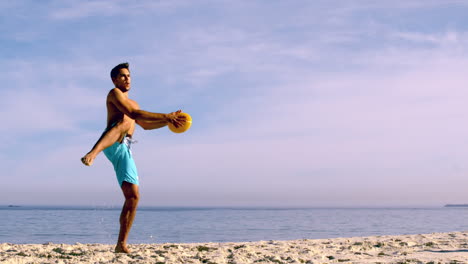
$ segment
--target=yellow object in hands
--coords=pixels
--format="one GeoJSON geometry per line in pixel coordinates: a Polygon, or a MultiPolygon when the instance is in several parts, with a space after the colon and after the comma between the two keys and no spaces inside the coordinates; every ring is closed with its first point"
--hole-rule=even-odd
{"type": "Polygon", "coordinates": [[[192,123],[192,119],[190,115],[186,113],[179,113],[178,116],[185,116],[185,121],[182,125],[177,128],[171,123],[168,124],[169,129],[173,132],[176,133],[182,133],[186,131],[190,128],[192,123]]]}

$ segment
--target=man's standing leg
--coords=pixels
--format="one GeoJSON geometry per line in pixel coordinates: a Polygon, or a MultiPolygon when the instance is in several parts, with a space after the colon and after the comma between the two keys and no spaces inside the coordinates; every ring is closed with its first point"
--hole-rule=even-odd
{"type": "Polygon", "coordinates": [[[130,252],[127,246],[127,239],[135,217],[138,203],[139,199],[139,190],[138,185],[129,183],[124,181],[121,186],[123,193],[125,197],[125,201],[120,217],[120,229],[119,236],[115,250],[115,252],[120,253],[128,253],[130,252]]]}

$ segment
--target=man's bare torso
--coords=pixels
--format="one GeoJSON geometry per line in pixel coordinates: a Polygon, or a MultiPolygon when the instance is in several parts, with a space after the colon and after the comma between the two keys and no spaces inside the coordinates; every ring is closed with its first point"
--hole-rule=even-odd
{"type": "MultiPolygon", "coordinates": [[[[124,120],[128,122],[131,124],[129,128],[126,132],[126,136],[132,137],[135,129],[135,120],[132,119],[120,111],[112,102],[113,101],[108,98],[111,96],[111,92],[109,92],[106,102],[107,110],[107,129],[109,129],[114,125],[124,120]]],[[[138,108],[140,108],[139,107],[136,101],[129,99],[128,100],[132,105],[133,107],[138,108]]],[[[118,140],[121,141],[125,135],[121,135],[123,136],[118,140]]],[[[127,95],[128,97],[128,93],[124,93],[127,95]]],[[[118,88],[113,88],[116,89],[118,88]]]]}

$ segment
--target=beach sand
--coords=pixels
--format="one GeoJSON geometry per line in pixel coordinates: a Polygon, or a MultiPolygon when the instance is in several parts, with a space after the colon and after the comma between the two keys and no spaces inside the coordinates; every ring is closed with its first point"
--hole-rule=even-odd
{"type": "Polygon", "coordinates": [[[268,241],[220,243],[162,244],[142,244],[130,245],[131,254],[116,254],[112,252],[115,245],[91,244],[76,244],[72,245],[64,244],[12,244],[6,243],[0,244],[0,263],[150,263],[167,264],[178,263],[182,264],[195,263],[225,264],[242,263],[367,263],[459,263],[468,263],[468,231],[463,232],[439,233],[416,235],[382,236],[345,238],[323,239],[306,239],[286,241],[268,241]]]}

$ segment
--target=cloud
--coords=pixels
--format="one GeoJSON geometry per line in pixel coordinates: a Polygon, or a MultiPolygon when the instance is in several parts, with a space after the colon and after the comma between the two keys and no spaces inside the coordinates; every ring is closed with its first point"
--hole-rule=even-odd
{"type": "MultiPolygon", "coordinates": [[[[175,167],[188,186],[209,186],[221,175],[227,178],[222,181],[238,192],[246,181],[254,189],[272,183],[283,187],[294,178],[295,183],[282,193],[292,193],[297,188],[305,188],[314,182],[330,187],[331,182],[352,175],[354,183],[373,186],[385,183],[395,193],[402,191],[401,182],[416,184],[421,181],[421,175],[425,175],[425,181],[435,183],[424,187],[430,189],[444,183],[448,176],[455,181],[460,181],[463,173],[453,171],[450,167],[459,166],[467,156],[464,138],[468,128],[463,125],[465,99],[468,95],[465,88],[466,76],[463,71],[467,63],[463,58],[449,57],[440,61],[441,50],[436,50],[433,55],[423,60],[409,52],[393,58],[396,63],[402,58],[413,60],[404,71],[400,70],[384,72],[369,68],[354,74],[347,73],[328,75],[317,78],[305,77],[288,86],[271,87],[273,92],[256,98],[239,99],[224,107],[222,111],[210,114],[213,121],[205,135],[194,137],[189,141],[205,143],[201,145],[178,145],[176,140],[165,143],[143,143],[142,164],[151,164],[150,160],[162,160],[165,156],[164,166],[157,166],[167,176],[175,167]],[[378,182],[369,181],[374,176],[378,176],[378,182]],[[320,175],[326,175],[330,180],[323,179],[320,175]],[[180,161],[184,161],[183,166],[179,167],[180,161]],[[223,123],[223,117],[230,121],[223,123]]],[[[356,187],[355,191],[346,190],[351,196],[363,189],[356,187]]],[[[372,190],[367,190],[369,196],[375,195],[372,190]]],[[[370,66],[382,64],[376,60],[370,66]]],[[[147,142],[151,136],[144,137],[143,142],[147,142]]]]}
{"type": "Polygon", "coordinates": [[[79,2],[69,1],[65,2],[61,1],[57,2],[59,6],[51,11],[49,15],[50,19],[63,20],[68,20],[72,19],[75,20],[95,16],[110,16],[112,17],[117,16],[140,15],[149,12],[166,12],[175,8],[187,5],[188,1],[177,0],[168,2],[164,1],[146,1],[132,2],[117,0],[119,1],[100,0],[96,1],[83,1],[79,2]]]}
{"type": "Polygon", "coordinates": [[[103,102],[107,89],[98,90],[84,82],[78,81],[96,77],[97,73],[93,67],[74,65],[67,63],[56,63],[49,61],[46,65],[42,62],[26,62],[13,60],[8,62],[9,66],[0,78],[5,85],[5,90],[0,101],[3,107],[0,112],[9,126],[5,126],[0,129],[4,134],[13,139],[48,132],[75,133],[82,130],[83,123],[92,122],[95,116],[105,117],[105,113],[97,114],[95,112],[103,112],[104,108],[103,102]]]}

